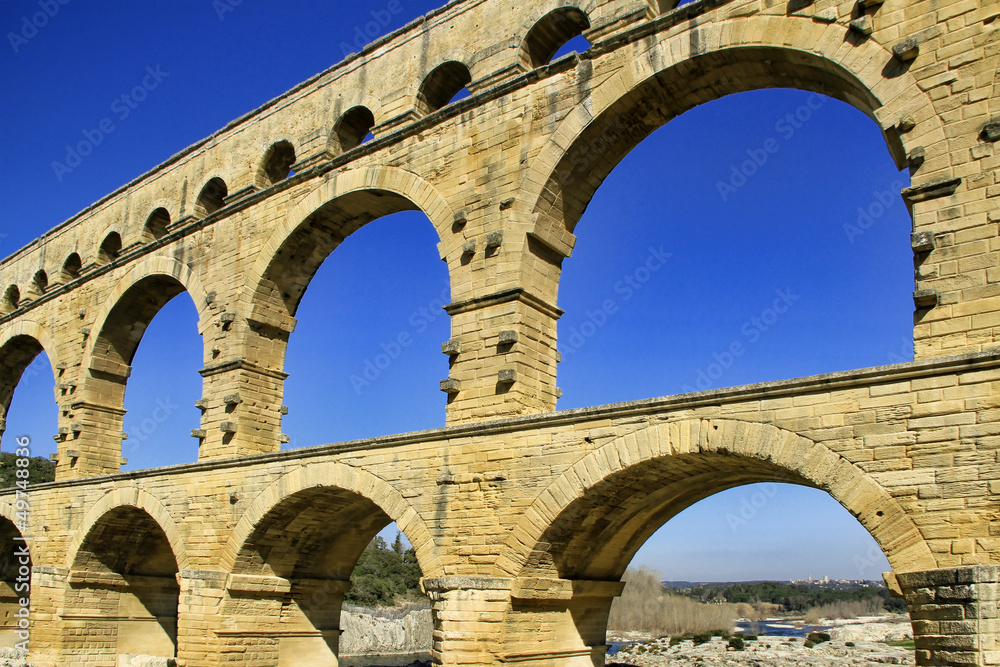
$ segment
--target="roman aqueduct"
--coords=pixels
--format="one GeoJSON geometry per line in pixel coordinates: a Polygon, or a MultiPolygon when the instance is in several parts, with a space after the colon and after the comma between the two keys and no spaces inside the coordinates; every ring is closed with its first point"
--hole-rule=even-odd
{"type": "Polygon", "coordinates": [[[29,521],[21,521],[15,491],[1,493],[3,643],[16,642],[16,537],[30,538],[31,660],[40,665],[115,665],[118,653],[174,655],[185,665],[336,665],[341,598],[360,550],[389,522],[395,521],[414,544],[435,616],[435,660],[442,664],[604,665],[606,616],[626,565],[644,540],[678,511],[722,489],[776,478],[823,489],[854,514],[879,543],[894,570],[886,579],[912,610],[919,665],[1000,665],[1000,233],[1000,4],[987,0],[703,0],[676,8],[671,0],[586,0],[580,3],[458,0],[394,33],[242,118],[111,194],[0,263],[0,407],[5,411],[24,368],[43,350],[52,361],[59,414],[57,481],[31,488],[29,521]],[[855,106],[881,127],[889,153],[913,181],[901,194],[913,217],[915,361],[886,367],[565,412],[555,412],[557,291],[562,263],[573,251],[575,223],[610,170],[647,135],[688,109],[731,93],[770,86],[819,91],[855,106]],[[402,210],[423,210],[435,227],[451,284],[445,429],[281,452],[285,353],[299,301],[319,265],[345,237],[372,220],[402,210]],[[197,307],[205,351],[197,463],[120,473],[124,389],[141,332],[166,301],[185,292],[197,307]],[[561,45],[580,33],[593,45],[586,53],[550,61],[561,45]],[[448,103],[463,86],[471,96],[448,103]]]}

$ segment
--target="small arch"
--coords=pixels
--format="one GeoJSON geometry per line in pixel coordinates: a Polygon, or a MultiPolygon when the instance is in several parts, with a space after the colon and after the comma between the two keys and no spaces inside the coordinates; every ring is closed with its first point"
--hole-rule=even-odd
{"type": "Polygon", "coordinates": [[[82,261],[79,255],[74,252],[67,257],[63,264],[60,277],[62,282],[66,283],[79,278],[82,268],[82,261]]]}
{"type": "Polygon", "coordinates": [[[576,7],[564,6],[553,10],[538,20],[525,37],[523,48],[525,57],[532,68],[537,68],[549,64],[560,49],[575,38],[581,37],[583,32],[590,28],[590,21],[586,14],[576,7]]]}
{"type": "Polygon", "coordinates": [[[48,287],[48,278],[47,274],[44,270],[40,270],[35,273],[32,282],[32,291],[36,296],[41,295],[45,292],[48,287]]]}
{"type": "Polygon", "coordinates": [[[417,97],[417,111],[422,115],[432,113],[442,108],[448,104],[471,83],[472,77],[469,68],[463,63],[456,61],[449,61],[440,65],[430,72],[424,80],[417,97]]]}
{"type": "Polygon", "coordinates": [[[339,142],[340,152],[346,152],[364,143],[368,138],[375,123],[374,115],[366,106],[356,106],[347,111],[337,122],[333,129],[335,137],[339,142]]]}
{"type": "Polygon", "coordinates": [[[272,145],[265,155],[259,176],[260,185],[265,188],[272,186],[286,179],[293,173],[291,169],[296,160],[295,149],[289,141],[281,140],[272,145]]]}
{"type": "Polygon", "coordinates": [[[106,264],[118,258],[122,249],[122,242],[121,237],[118,232],[111,232],[105,238],[100,247],[98,255],[98,260],[100,264],[106,264]]]}
{"type": "Polygon", "coordinates": [[[20,291],[17,285],[10,285],[6,290],[0,303],[0,309],[4,313],[8,313],[14,311],[19,307],[21,299],[20,291]]]}
{"type": "Polygon", "coordinates": [[[149,243],[159,239],[166,235],[168,227],[170,223],[170,216],[168,212],[165,208],[161,207],[156,209],[151,213],[146,222],[143,231],[141,239],[143,243],[149,243]]]}
{"type": "Polygon", "coordinates": [[[225,205],[225,199],[228,195],[228,188],[224,180],[219,177],[214,177],[202,188],[195,205],[194,217],[200,219],[214,213],[225,205]]]}

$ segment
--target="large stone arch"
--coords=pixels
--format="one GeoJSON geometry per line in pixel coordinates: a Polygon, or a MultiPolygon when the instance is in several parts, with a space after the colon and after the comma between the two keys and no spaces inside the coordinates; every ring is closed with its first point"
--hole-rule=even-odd
{"type": "Polygon", "coordinates": [[[540,493],[511,533],[498,562],[498,570],[505,576],[547,575],[573,579],[617,580],[639,547],[669,518],[697,501],[728,488],[754,482],[781,481],[823,489],[850,511],[878,542],[895,571],[933,570],[938,564],[919,529],[900,503],[859,467],[820,443],[768,424],[719,419],[690,419],[650,426],[607,443],[572,465],[540,493]],[[637,501],[629,484],[649,484],[655,488],[637,501]],[[582,545],[593,565],[570,561],[582,545]],[[631,505],[623,512],[606,504],[616,499],[631,505]],[[657,466],[671,467],[671,471],[657,470],[657,466]]]}
{"type": "MultiPolygon", "coordinates": [[[[754,16],[709,23],[678,34],[661,34],[635,44],[632,65],[609,77],[563,119],[523,177],[523,214],[534,222],[530,234],[564,257],[572,252],[574,226],[603,180],[630,150],[658,128],[695,106],[734,93],[769,87],[790,87],[822,93],[849,103],[873,118],[884,132],[891,154],[900,168],[906,165],[906,151],[925,146],[928,164],[937,155],[947,155],[950,148],[932,100],[887,47],[870,39],[860,40],[839,23],[824,24],[796,16],[754,16]],[[917,124],[911,132],[901,135],[895,126],[906,116],[917,124]]],[[[920,172],[921,179],[939,174],[920,172]]]]}
{"type": "Polygon", "coordinates": [[[222,554],[222,568],[230,574],[227,589],[220,608],[224,626],[238,630],[238,636],[223,638],[222,655],[252,650],[270,665],[335,664],[339,650],[341,601],[350,587],[350,576],[363,550],[383,527],[394,519],[411,541],[424,574],[443,571],[432,538],[421,518],[399,493],[378,476],[336,462],[309,464],[285,475],[260,492],[238,522],[222,554]],[[243,632],[242,625],[247,617],[267,620],[265,632],[259,623],[243,632]]]}
{"type": "Polygon", "coordinates": [[[283,221],[268,237],[245,281],[244,306],[250,313],[262,310],[280,310],[280,306],[285,306],[286,315],[291,317],[306,286],[321,263],[351,233],[379,217],[404,210],[421,210],[431,221],[440,239],[439,252],[445,258],[450,245],[445,242],[453,235],[446,233],[454,221],[454,214],[446,199],[430,184],[412,172],[392,167],[365,167],[331,175],[287,213],[283,221]],[[291,296],[295,303],[285,305],[280,294],[272,294],[282,281],[268,280],[282,254],[294,243],[296,234],[309,235],[309,224],[325,225],[323,209],[328,206],[337,207],[337,202],[353,195],[358,197],[357,212],[334,210],[331,214],[342,219],[351,215],[355,218],[339,225],[337,238],[325,239],[304,262],[305,268],[289,282],[302,291],[291,296]],[[383,205],[373,205],[372,199],[386,199],[383,205]]]}
{"type": "Polygon", "coordinates": [[[164,504],[157,498],[148,492],[137,487],[116,488],[100,498],[83,517],[70,542],[66,551],[66,567],[71,569],[82,545],[98,521],[114,509],[121,507],[133,507],[148,514],[164,534],[177,561],[178,569],[187,569],[190,563],[185,542],[175,522],[164,504]]]}
{"type": "Polygon", "coordinates": [[[236,524],[221,556],[222,568],[226,571],[234,571],[239,554],[255,530],[259,528],[267,515],[284,501],[301,492],[316,489],[329,488],[341,490],[366,500],[378,508],[397,524],[411,542],[425,576],[434,576],[443,566],[432,535],[423,519],[406,499],[390,484],[369,472],[336,462],[319,462],[306,465],[284,475],[258,494],[236,524]]]}
{"type": "Polygon", "coordinates": [[[64,615],[61,664],[93,664],[110,667],[117,664],[119,656],[126,654],[150,655],[165,658],[176,657],[180,592],[178,575],[189,563],[186,549],[175,524],[162,503],[149,493],[136,487],[114,489],[99,500],[84,517],[70,544],[66,563],[69,573],[63,599],[73,613],[64,615]]]}
{"type": "Polygon", "coordinates": [[[176,296],[185,293],[192,299],[199,318],[198,332],[203,335],[210,320],[209,297],[198,276],[190,267],[170,257],[154,256],[131,267],[117,282],[107,295],[87,339],[79,373],[70,430],[61,442],[57,466],[57,478],[112,472],[120,470],[125,393],[132,361],[147,327],[165,305],[176,296]]]}
{"type": "MultiPolygon", "coordinates": [[[[91,367],[97,342],[108,323],[109,317],[127,294],[145,281],[162,278],[175,283],[184,289],[177,290],[177,294],[184,290],[191,299],[199,315],[198,333],[203,334],[208,326],[211,315],[206,302],[208,292],[203,285],[199,276],[192,268],[173,258],[162,256],[153,256],[133,265],[129,269],[117,282],[105,298],[102,306],[95,319],[94,335],[93,340],[86,348],[82,365],[84,369],[91,367]]],[[[162,303],[155,310],[152,316],[161,309],[162,303]]]]}
{"type": "MultiPolygon", "coordinates": [[[[0,334],[0,436],[4,432],[6,425],[6,417],[14,392],[25,372],[41,352],[45,352],[52,368],[53,376],[53,387],[59,380],[59,360],[56,354],[57,347],[47,330],[41,324],[29,319],[17,319],[0,334]]],[[[55,402],[55,390],[53,390],[53,399],[55,402]]]]}

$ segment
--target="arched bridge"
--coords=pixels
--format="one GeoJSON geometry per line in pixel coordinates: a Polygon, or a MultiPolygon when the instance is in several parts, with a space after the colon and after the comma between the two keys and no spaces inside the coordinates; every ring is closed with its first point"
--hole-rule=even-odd
{"type": "Polygon", "coordinates": [[[434,657],[441,664],[603,665],[606,618],[625,566],[645,539],[678,511],[720,490],[752,482],[780,480],[826,490],[870,530],[893,566],[887,581],[911,606],[919,665],[999,665],[1000,515],[1000,235],[1000,7],[993,1],[702,0],[677,8],[671,0],[588,0],[583,3],[458,0],[362,50],[129,183],[0,263],[0,408],[5,413],[25,367],[44,349],[53,364],[59,423],[56,482],[31,489],[29,522],[19,520],[17,495],[1,493],[3,642],[15,642],[20,545],[30,544],[31,654],[36,665],[115,665],[119,653],[175,654],[185,665],[336,665],[342,595],[360,551],[381,528],[395,520],[416,548],[435,616],[434,657]],[[859,108],[881,129],[890,155],[913,179],[902,195],[913,217],[915,361],[888,367],[556,413],[556,327],[561,263],[573,252],[575,224],[605,177],[645,137],[684,111],[732,92],[790,86],[832,96],[859,108]],[[440,382],[448,420],[444,429],[281,452],[285,354],[300,299],[319,266],[347,236],[375,219],[402,210],[422,210],[433,225],[450,278],[450,373],[440,382]],[[194,301],[204,344],[199,460],[188,465],[121,474],[123,398],[132,360],[145,327],[168,300],[183,292],[194,301]],[[587,53],[551,60],[565,41],[582,33],[592,45],[587,53]],[[449,103],[463,87],[471,96],[449,103]]]}

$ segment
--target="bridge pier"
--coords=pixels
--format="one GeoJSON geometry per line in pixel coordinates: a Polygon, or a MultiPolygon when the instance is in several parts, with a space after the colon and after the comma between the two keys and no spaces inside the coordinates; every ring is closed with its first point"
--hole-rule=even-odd
{"type": "Polygon", "coordinates": [[[939,666],[971,666],[982,667],[1000,665],[1000,619],[998,615],[998,602],[1000,598],[1000,566],[977,565],[897,574],[897,581],[909,608],[916,647],[916,664],[939,666]]]}
{"type": "Polygon", "coordinates": [[[450,665],[482,665],[495,664],[503,633],[505,613],[510,603],[510,578],[470,576],[449,576],[423,579],[420,583],[432,602],[434,623],[432,656],[435,664],[450,665]]]}

